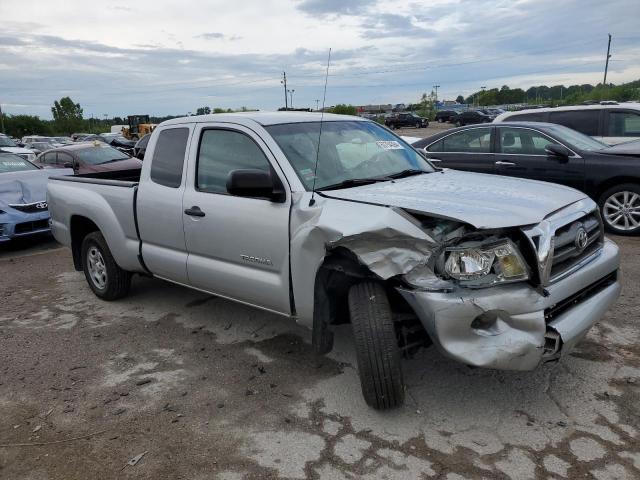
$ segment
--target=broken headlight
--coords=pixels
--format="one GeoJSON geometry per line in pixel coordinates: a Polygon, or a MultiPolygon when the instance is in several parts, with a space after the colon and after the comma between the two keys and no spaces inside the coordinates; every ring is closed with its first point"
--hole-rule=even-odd
{"type": "Polygon", "coordinates": [[[471,247],[454,247],[446,249],[444,269],[447,276],[465,283],[480,286],[486,286],[495,284],[526,280],[529,278],[529,271],[526,263],[515,245],[509,239],[490,245],[483,245],[471,247]]]}

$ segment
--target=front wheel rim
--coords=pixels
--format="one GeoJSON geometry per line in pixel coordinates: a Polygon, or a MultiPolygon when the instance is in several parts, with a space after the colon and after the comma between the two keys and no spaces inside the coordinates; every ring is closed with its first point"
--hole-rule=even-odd
{"type": "Polygon", "coordinates": [[[603,206],[603,216],[606,222],[613,228],[622,231],[631,231],[640,228],[640,194],[629,191],[620,191],[613,194],[606,199],[603,206]]]}
{"type": "Polygon", "coordinates": [[[107,279],[107,274],[106,265],[102,254],[98,248],[92,245],[87,252],[87,264],[89,275],[94,286],[101,290],[106,287],[107,279]]]}

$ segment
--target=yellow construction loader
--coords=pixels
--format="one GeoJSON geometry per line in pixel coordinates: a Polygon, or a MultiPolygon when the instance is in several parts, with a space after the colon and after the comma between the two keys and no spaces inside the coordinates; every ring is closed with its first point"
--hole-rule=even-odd
{"type": "Polygon", "coordinates": [[[156,124],[151,124],[149,120],[149,115],[130,115],[128,118],[128,127],[122,127],[122,134],[126,139],[137,140],[141,138],[145,135],[152,132],[156,126],[156,124]]]}

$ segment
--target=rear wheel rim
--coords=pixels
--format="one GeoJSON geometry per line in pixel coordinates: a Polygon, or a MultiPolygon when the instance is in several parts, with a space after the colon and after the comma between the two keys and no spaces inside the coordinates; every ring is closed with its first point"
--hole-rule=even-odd
{"type": "Polygon", "coordinates": [[[622,231],[630,231],[640,228],[640,194],[627,190],[613,193],[605,201],[603,207],[603,215],[606,222],[613,228],[622,231]]]}
{"type": "Polygon", "coordinates": [[[102,254],[98,248],[92,245],[87,252],[87,264],[90,278],[95,287],[101,290],[105,288],[107,283],[107,272],[105,263],[102,254]]]}

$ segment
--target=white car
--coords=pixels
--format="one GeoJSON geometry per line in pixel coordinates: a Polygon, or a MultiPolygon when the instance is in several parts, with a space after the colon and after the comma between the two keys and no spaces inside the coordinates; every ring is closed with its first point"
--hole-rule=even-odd
{"type": "Polygon", "coordinates": [[[493,122],[520,121],[548,122],[566,126],[608,144],[613,145],[629,141],[640,139],[640,103],[634,102],[625,103],[609,102],[602,102],[597,105],[582,105],[546,108],[531,109],[512,112],[505,112],[497,117],[493,122]]]}
{"type": "Polygon", "coordinates": [[[36,157],[36,153],[30,149],[18,147],[14,141],[8,137],[0,134],[0,151],[4,152],[13,153],[30,162],[34,161],[36,157]]]}

